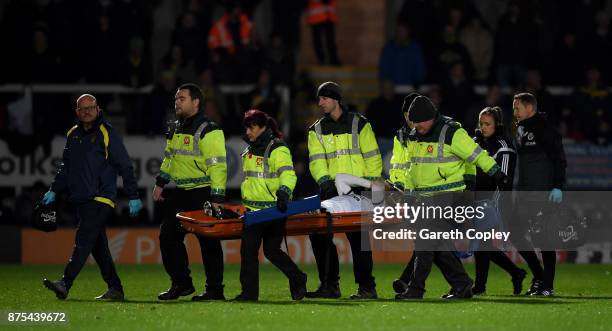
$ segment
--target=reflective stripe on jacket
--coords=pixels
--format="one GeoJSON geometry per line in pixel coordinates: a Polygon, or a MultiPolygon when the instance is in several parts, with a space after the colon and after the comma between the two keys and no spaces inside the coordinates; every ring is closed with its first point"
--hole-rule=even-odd
{"type": "Polygon", "coordinates": [[[382,160],[376,139],[370,123],[360,114],[349,112],[343,112],[337,122],[325,116],[310,127],[308,134],[309,166],[313,178],[320,184],[325,181],[335,179],[336,173],[344,173],[373,180],[380,179],[382,171],[382,160]]]}
{"type": "MultiPolygon", "coordinates": [[[[236,50],[236,46],[229,30],[228,22],[229,18],[228,14],[224,14],[211,28],[208,38],[208,49],[222,48],[226,48],[230,54],[234,54],[236,50]]],[[[247,45],[250,42],[253,25],[245,14],[240,14],[240,40],[243,45],[247,45]]]]}
{"type": "Polygon", "coordinates": [[[407,174],[413,186],[413,190],[417,192],[437,192],[460,191],[465,189],[464,177],[466,164],[475,164],[490,176],[498,171],[499,167],[491,156],[477,144],[469,136],[459,123],[446,116],[439,116],[435,121],[429,133],[423,136],[418,134],[415,129],[411,130],[408,147],[409,160],[411,164],[407,174]]]}
{"type": "Polygon", "coordinates": [[[252,210],[274,207],[277,199],[276,195],[277,191],[285,191],[290,197],[296,185],[297,177],[293,168],[292,156],[289,149],[283,141],[274,137],[271,131],[267,129],[256,142],[250,143],[248,148],[244,151],[242,155],[244,179],[241,185],[241,195],[243,204],[248,208],[252,210]]]}
{"type": "Polygon", "coordinates": [[[62,162],[50,190],[57,193],[67,192],[69,202],[80,203],[96,200],[114,207],[117,193],[117,176],[122,176],[124,190],[129,199],[138,199],[138,190],[133,165],[121,138],[112,127],[103,118],[101,113],[91,129],[85,130],[81,123],[68,130],[67,139],[62,158],[62,162]]]}
{"type": "Polygon", "coordinates": [[[407,173],[410,166],[410,161],[408,157],[408,127],[402,127],[395,136],[393,142],[393,148],[389,171],[390,181],[399,188],[404,189],[412,189],[411,181],[408,181],[407,173]]]}
{"type": "Polygon", "coordinates": [[[336,5],[335,0],[331,0],[327,4],[319,0],[309,0],[308,5],[306,11],[306,22],[310,25],[320,24],[326,22],[337,22],[336,5]]]}
{"type": "Polygon", "coordinates": [[[199,112],[191,118],[184,121],[174,132],[169,135],[164,153],[164,157],[157,180],[157,185],[162,187],[171,180],[175,182],[178,188],[191,189],[211,186],[211,195],[224,196],[226,187],[227,171],[225,143],[224,132],[213,122],[208,121],[204,115],[199,112]]]}

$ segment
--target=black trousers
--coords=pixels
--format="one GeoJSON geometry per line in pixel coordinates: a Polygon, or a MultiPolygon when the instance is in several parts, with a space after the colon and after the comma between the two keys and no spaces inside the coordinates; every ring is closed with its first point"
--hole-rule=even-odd
{"type": "MultiPolygon", "coordinates": [[[[163,265],[173,284],[188,285],[192,284],[190,273],[188,256],[184,243],[184,239],[187,232],[183,229],[175,216],[177,212],[202,209],[204,202],[210,199],[210,187],[189,190],[177,189],[164,198],[164,218],[161,225],[159,239],[163,265]]],[[[222,246],[219,240],[198,237],[206,276],[206,289],[212,291],[221,291],[223,287],[223,271],[224,267],[222,246]]]]}
{"type": "Polygon", "coordinates": [[[284,273],[290,282],[296,282],[305,281],[306,276],[291,259],[286,252],[281,250],[281,245],[285,232],[286,219],[261,223],[249,226],[243,232],[240,250],[241,258],[240,280],[242,288],[242,293],[245,297],[252,298],[258,298],[259,294],[259,248],[263,242],[263,248],[264,256],[275,266],[284,273]]]}
{"type": "Polygon", "coordinates": [[[517,276],[521,269],[513,263],[505,253],[494,247],[488,242],[481,242],[480,249],[474,253],[475,263],[475,287],[484,290],[487,282],[490,263],[491,262],[495,263],[513,277],[517,276]]]}
{"type": "Polygon", "coordinates": [[[554,290],[554,281],[556,266],[556,251],[541,251],[543,268],[534,249],[533,243],[528,240],[525,236],[528,231],[528,219],[534,215],[529,215],[540,206],[545,207],[547,202],[538,202],[527,205],[529,203],[522,202],[523,208],[516,208],[517,212],[515,213],[513,218],[508,224],[511,234],[510,238],[513,244],[521,256],[526,262],[532,272],[534,279],[543,281],[543,288],[549,290],[554,290]]]}
{"type": "MultiPolygon", "coordinates": [[[[414,255],[414,260],[413,271],[410,277],[408,284],[409,291],[415,294],[422,295],[425,291],[425,283],[431,271],[432,265],[435,263],[442,273],[446,281],[450,284],[452,288],[460,289],[466,286],[471,286],[472,282],[466,272],[460,260],[453,254],[454,246],[442,247],[449,241],[443,240],[437,241],[438,246],[433,250],[421,250],[418,245],[419,241],[417,239],[414,255]]],[[[437,240],[430,240],[435,242],[437,240]]]]}
{"type": "Polygon", "coordinates": [[[340,62],[337,53],[337,48],[335,34],[335,24],[331,22],[324,22],[316,25],[312,25],[312,37],[315,51],[319,64],[327,64],[338,65],[340,62]]]}
{"type": "MultiPolygon", "coordinates": [[[[400,277],[400,281],[401,280],[407,284],[410,282],[410,279],[414,271],[414,267],[416,255],[413,251],[413,254],[410,260],[404,269],[400,277]]],[[[434,255],[434,258],[433,263],[441,270],[447,270],[442,267],[443,263],[440,259],[440,255],[434,255]]],[[[448,277],[450,276],[443,272],[442,271],[443,276],[448,283],[451,284],[452,282],[448,277]]],[[[459,262],[461,262],[460,259],[459,262]]]]}
{"type": "MultiPolygon", "coordinates": [[[[431,271],[432,265],[435,263],[442,273],[446,281],[455,289],[459,289],[472,285],[472,281],[467,274],[460,259],[454,254],[455,248],[453,241],[442,239],[422,239],[418,237],[415,241],[415,250],[413,254],[414,260],[413,270],[408,285],[408,291],[415,295],[423,295],[425,291],[425,283],[431,271]]],[[[452,193],[448,193],[426,198],[420,201],[426,206],[441,206],[441,207],[465,204],[463,196],[452,193]]],[[[447,221],[440,219],[428,220],[427,226],[433,231],[449,231],[455,228],[452,221],[447,221]]]]}
{"type": "Polygon", "coordinates": [[[121,282],[115,268],[109,248],[106,233],[106,223],[112,215],[113,211],[112,207],[106,204],[92,200],[91,202],[75,205],[75,215],[78,222],[73,252],[64,271],[63,280],[69,290],[75,279],[83,267],[89,255],[92,254],[101,271],[102,276],[108,287],[122,290],[121,282]]]}
{"type": "MultiPolygon", "coordinates": [[[[336,247],[333,241],[333,234],[314,234],[309,236],[318,270],[320,283],[336,283],[340,280],[339,271],[339,260],[336,247]]],[[[372,274],[373,268],[373,261],[371,248],[369,244],[369,239],[363,242],[367,245],[362,248],[361,232],[347,232],[346,235],[350,245],[353,259],[353,271],[355,279],[355,283],[359,284],[359,287],[370,289],[375,288],[375,279],[372,274]]]]}

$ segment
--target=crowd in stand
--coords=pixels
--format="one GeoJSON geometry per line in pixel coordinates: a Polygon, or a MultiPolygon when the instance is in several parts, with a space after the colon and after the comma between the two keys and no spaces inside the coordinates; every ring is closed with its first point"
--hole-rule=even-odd
{"type": "MultiPolygon", "coordinates": [[[[381,82],[381,96],[371,103],[366,113],[376,122],[376,111],[384,107],[397,106],[398,100],[391,92],[398,85],[420,86],[424,84],[432,87],[429,93],[438,103],[441,112],[459,120],[468,128],[475,128],[475,114],[485,106],[501,105],[506,114],[507,121],[511,119],[511,101],[499,90],[526,91],[537,95],[540,111],[546,112],[557,124],[564,135],[579,141],[589,141],[601,145],[608,145],[612,137],[609,125],[612,118],[609,91],[612,51],[612,39],[609,13],[612,8],[611,1],[429,1],[407,0],[399,12],[394,36],[381,51],[379,66],[379,78],[381,82]],[[569,94],[551,95],[546,86],[563,86],[575,89],[569,94]],[[489,87],[485,97],[477,96],[474,87],[479,84],[489,87]]],[[[379,126],[383,129],[396,120],[381,116],[379,126]]]]}
{"type": "MultiPolygon", "coordinates": [[[[55,83],[120,84],[129,87],[155,86],[150,95],[120,97],[120,115],[127,117],[127,134],[160,134],[165,131],[167,116],[171,110],[174,90],[177,85],[186,82],[195,82],[205,87],[208,94],[207,113],[220,122],[232,123],[237,109],[229,111],[217,88],[220,84],[255,84],[254,90],[239,99],[239,109],[260,108],[274,115],[278,110],[278,98],[273,87],[278,84],[288,85],[292,83],[295,67],[295,53],[299,36],[299,18],[306,1],[272,1],[270,17],[275,18],[268,36],[257,35],[253,18],[255,9],[262,1],[215,0],[153,1],[125,0],[50,0],[44,1],[20,0],[8,2],[3,8],[0,24],[0,43],[12,51],[0,53],[0,83],[55,83]],[[162,24],[155,20],[168,4],[176,7],[177,17],[170,33],[164,34],[162,24]],[[161,50],[162,56],[155,56],[160,44],[168,48],[161,50]]],[[[56,96],[35,101],[34,108],[48,114],[50,109],[62,109],[70,98],[56,96]]],[[[56,117],[51,134],[62,134],[71,122],[72,113],[66,112],[65,116],[56,117]]],[[[22,96],[3,94],[1,104],[5,105],[22,96]]],[[[0,117],[0,132],[8,127],[8,122],[0,117]]],[[[99,101],[104,105],[111,103],[112,95],[99,101]]]]}

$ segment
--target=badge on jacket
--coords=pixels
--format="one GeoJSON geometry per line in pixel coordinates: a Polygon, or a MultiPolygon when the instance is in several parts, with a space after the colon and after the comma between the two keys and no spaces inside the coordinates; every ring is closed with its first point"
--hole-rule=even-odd
{"type": "Polygon", "coordinates": [[[188,136],[184,137],[184,143],[185,145],[189,145],[190,143],[190,138],[191,137],[188,136]]]}

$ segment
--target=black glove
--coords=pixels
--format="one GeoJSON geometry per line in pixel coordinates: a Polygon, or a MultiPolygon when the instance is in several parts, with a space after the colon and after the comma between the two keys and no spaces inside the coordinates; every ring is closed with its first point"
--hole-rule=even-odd
{"type": "Polygon", "coordinates": [[[328,180],[320,184],[320,194],[321,200],[325,200],[329,199],[338,195],[338,193],[335,184],[333,180],[328,180]]]}
{"type": "Polygon", "coordinates": [[[277,198],[277,202],[276,205],[279,211],[284,212],[286,213],[289,200],[289,194],[284,191],[277,191],[276,194],[277,198]]]}
{"type": "Polygon", "coordinates": [[[484,138],[481,130],[479,129],[475,129],[475,133],[474,140],[476,143],[480,143],[484,138]]]}
{"type": "Polygon", "coordinates": [[[465,180],[466,189],[464,190],[469,191],[475,191],[476,187],[476,185],[475,181],[471,180],[465,180]]]}
{"type": "Polygon", "coordinates": [[[512,183],[512,179],[500,170],[498,170],[493,176],[495,180],[495,182],[499,189],[503,191],[508,189],[511,185],[512,183]]]}

